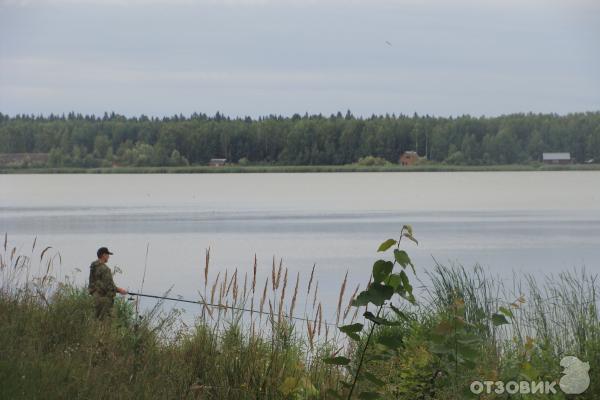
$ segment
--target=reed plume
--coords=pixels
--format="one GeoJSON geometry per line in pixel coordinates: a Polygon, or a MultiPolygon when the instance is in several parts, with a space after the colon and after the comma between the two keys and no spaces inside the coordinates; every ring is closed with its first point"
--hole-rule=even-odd
{"type": "Polygon", "coordinates": [[[346,307],[343,315],[343,319],[344,321],[347,317],[351,308],[353,302],[360,287],[360,284],[358,284],[355,290],[351,296],[350,296],[347,307],[346,307]]]}
{"type": "Polygon", "coordinates": [[[344,294],[347,282],[348,274],[348,272],[346,272],[345,277],[343,281],[341,286],[339,295],[338,300],[336,315],[336,325],[340,324],[339,323],[339,319],[341,314],[341,307],[344,294]]]}
{"type": "Polygon", "coordinates": [[[283,285],[280,298],[279,307],[279,322],[282,319],[284,303],[286,290],[288,279],[288,268],[286,268],[284,277],[283,281],[283,285]]]}
{"type": "Polygon", "coordinates": [[[299,279],[300,281],[299,275],[299,271],[297,274],[297,277],[293,295],[292,300],[290,311],[290,321],[292,320],[294,313],[295,306],[297,298],[298,289],[299,285],[299,279]]]}

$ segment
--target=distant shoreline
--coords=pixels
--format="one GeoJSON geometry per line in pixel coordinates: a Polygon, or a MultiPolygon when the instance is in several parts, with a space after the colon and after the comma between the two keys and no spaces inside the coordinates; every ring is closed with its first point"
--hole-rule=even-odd
{"type": "Polygon", "coordinates": [[[377,166],[363,166],[353,164],[349,165],[293,165],[283,166],[263,165],[245,166],[235,165],[218,167],[204,166],[158,167],[126,167],[92,168],[67,167],[53,168],[22,168],[18,167],[0,168],[0,174],[142,174],[146,173],[153,174],[188,173],[324,173],[347,172],[486,172],[551,171],[600,171],[600,164],[579,164],[557,165],[530,164],[492,165],[480,166],[464,165],[429,164],[412,166],[391,165],[377,166]]]}

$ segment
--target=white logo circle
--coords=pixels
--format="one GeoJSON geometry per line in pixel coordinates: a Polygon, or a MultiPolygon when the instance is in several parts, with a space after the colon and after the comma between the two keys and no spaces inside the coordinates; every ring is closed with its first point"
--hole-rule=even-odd
{"type": "Polygon", "coordinates": [[[567,394],[580,394],[587,390],[590,384],[590,380],[588,372],[590,368],[589,363],[583,362],[576,357],[572,356],[566,356],[560,362],[560,366],[564,368],[563,372],[564,376],[560,379],[559,385],[562,391],[567,394]]]}

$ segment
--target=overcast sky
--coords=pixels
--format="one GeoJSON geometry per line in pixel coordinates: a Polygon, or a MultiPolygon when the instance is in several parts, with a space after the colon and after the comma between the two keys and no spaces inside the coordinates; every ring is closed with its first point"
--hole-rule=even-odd
{"type": "Polygon", "coordinates": [[[80,112],[101,114],[106,110],[129,115],[162,115],[221,112],[233,116],[305,113],[332,113],[349,109],[358,115],[390,113],[448,115],[495,115],[517,112],[570,112],[600,110],[600,1],[572,0],[468,0],[383,1],[233,0],[222,2],[206,0],[0,0],[0,112],[11,114],[80,112]]]}

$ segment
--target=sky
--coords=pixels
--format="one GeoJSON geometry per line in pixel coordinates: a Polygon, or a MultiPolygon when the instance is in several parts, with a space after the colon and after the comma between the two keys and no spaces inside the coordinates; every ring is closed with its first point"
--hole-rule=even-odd
{"type": "Polygon", "coordinates": [[[249,116],[333,113],[350,110],[356,115],[386,114],[456,115],[491,116],[521,112],[565,113],[600,110],[600,1],[594,0],[346,0],[225,0],[0,0],[0,112],[7,114],[91,113],[100,115],[107,111],[132,116],[142,114],[156,116],[202,112],[212,115],[218,111],[231,116],[249,116]]]}

